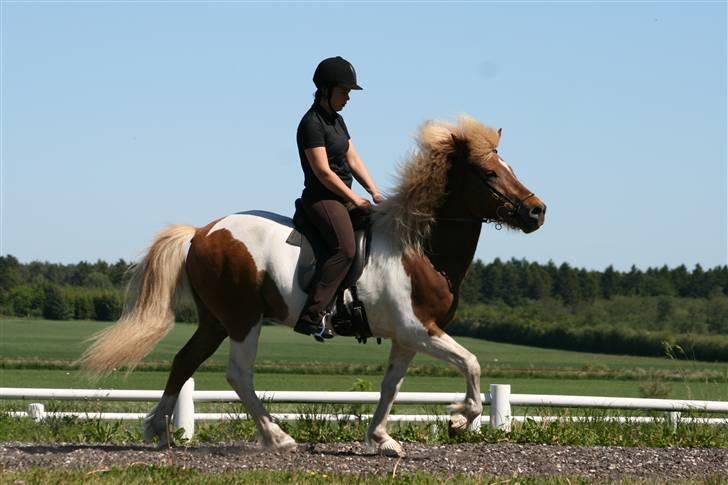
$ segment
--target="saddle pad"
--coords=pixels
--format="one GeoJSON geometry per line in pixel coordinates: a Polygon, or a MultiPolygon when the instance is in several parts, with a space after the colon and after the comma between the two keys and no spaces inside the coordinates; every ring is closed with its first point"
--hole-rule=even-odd
{"type": "Polygon", "coordinates": [[[299,256],[296,271],[296,276],[299,286],[306,292],[316,270],[316,257],[313,249],[307,238],[304,237],[302,233],[295,229],[293,229],[287,238],[286,243],[300,248],[299,256]]]}

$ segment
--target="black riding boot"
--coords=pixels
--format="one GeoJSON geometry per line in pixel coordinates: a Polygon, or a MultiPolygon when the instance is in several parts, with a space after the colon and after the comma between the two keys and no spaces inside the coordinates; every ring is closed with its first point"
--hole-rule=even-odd
{"type": "Polygon", "coordinates": [[[323,341],[323,339],[330,339],[334,337],[333,331],[326,326],[322,315],[318,320],[318,324],[314,322],[302,315],[297,322],[294,328],[295,332],[307,335],[313,335],[318,341],[323,341]]]}

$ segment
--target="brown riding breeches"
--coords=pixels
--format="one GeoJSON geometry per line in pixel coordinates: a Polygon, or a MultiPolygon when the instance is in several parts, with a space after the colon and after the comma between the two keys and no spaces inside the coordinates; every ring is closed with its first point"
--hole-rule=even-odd
{"type": "Polygon", "coordinates": [[[354,233],[350,216],[346,207],[339,201],[330,199],[314,201],[308,201],[304,199],[302,205],[307,218],[316,228],[319,236],[329,250],[328,258],[323,261],[310,286],[309,296],[300,318],[317,324],[333,299],[339,286],[347,274],[355,255],[355,248],[354,233]]]}

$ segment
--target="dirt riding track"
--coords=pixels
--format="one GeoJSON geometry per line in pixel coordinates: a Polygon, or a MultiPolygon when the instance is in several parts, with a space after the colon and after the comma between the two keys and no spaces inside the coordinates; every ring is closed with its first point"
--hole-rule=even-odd
{"type": "Polygon", "coordinates": [[[215,445],[197,445],[160,451],[148,446],[124,445],[33,444],[3,443],[0,447],[0,470],[19,470],[35,466],[95,470],[134,464],[166,464],[217,472],[227,470],[258,469],[312,471],[331,473],[354,473],[391,474],[396,469],[396,473],[424,471],[441,476],[460,474],[510,477],[559,475],[578,476],[597,481],[616,481],[628,478],[673,482],[719,476],[728,480],[728,449],[584,447],[544,445],[492,444],[430,445],[406,443],[408,456],[401,460],[371,454],[359,443],[319,444],[302,444],[293,452],[267,453],[254,444],[246,443],[215,445]]]}

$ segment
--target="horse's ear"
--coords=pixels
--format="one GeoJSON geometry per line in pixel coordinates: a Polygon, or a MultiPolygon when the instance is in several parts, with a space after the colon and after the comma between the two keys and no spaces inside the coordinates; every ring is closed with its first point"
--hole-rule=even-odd
{"type": "Polygon", "coordinates": [[[454,151],[457,155],[456,159],[460,159],[465,160],[469,157],[469,150],[467,141],[463,139],[459,138],[453,133],[451,133],[451,138],[453,143],[454,151]]]}
{"type": "Polygon", "coordinates": [[[499,137],[499,140],[502,135],[502,128],[498,128],[497,132],[499,137]]]}

